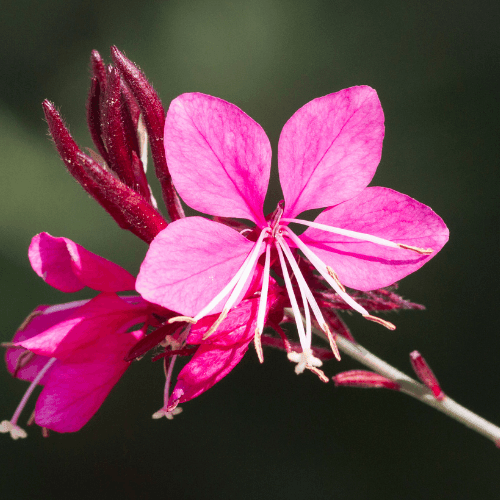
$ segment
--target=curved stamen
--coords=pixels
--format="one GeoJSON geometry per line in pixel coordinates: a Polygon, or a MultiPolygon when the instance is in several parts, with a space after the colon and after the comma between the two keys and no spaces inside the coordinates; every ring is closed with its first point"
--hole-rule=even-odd
{"type": "Polygon", "coordinates": [[[320,327],[326,334],[330,344],[332,351],[335,355],[336,359],[340,361],[340,354],[336,344],[335,339],[324,318],[315,298],[310,289],[288,245],[281,235],[277,240],[280,244],[291,266],[300,289],[303,290],[307,298],[307,300],[320,327]]]}
{"type": "Polygon", "coordinates": [[[356,239],[367,241],[384,246],[395,248],[410,250],[420,254],[427,255],[431,254],[435,251],[432,249],[427,249],[404,244],[396,243],[389,240],[368,234],[327,225],[300,219],[283,218],[282,221],[289,223],[295,223],[304,225],[328,232],[350,237],[356,239]]]}
{"type": "Polygon", "coordinates": [[[193,318],[185,316],[177,316],[168,320],[169,323],[185,321],[193,324],[209,314],[215,306],[219,304],[234,288],[240,280],[247,267],[249,261],[252,257],[257,246],[260,246],[264,238],[270,230],[266,227],[261,233],[257,241],[252,250],[243,263],[237,272],[226,286],[193,318]]]}
{"type": "Polygon", "coordinates": [[[287,291],[295,318],[300,341],[303,350],[310,349],[310,343],[308,344],[305,333],[303,323],[299,318],[301,317],[298,305],[293,289],[290,278],[283,255],[283,253],[279,245],[275,245],[277,250],[280,262],[287,291]]]}
{"type": "Polygon", "coordinates": [[[336,281],[329,273],[326,264],[322,262],[320,258],[297,236],[288,228],[284,228],[287,236],[291,239],[304,254],[323,277],[345,302],[367,319],[378,323],[391,330],[397,328],[392,323],[370,315],[367,310],[352,299],[343,289],[342,285],[339,286],[338,277],[336,281]]]}
{"type": "MultiPolygon", "coordinates": [[[[260,256],[260,250],[264,240],[270,230],[266,227],[261,233],[257,241],[249,255],[240,269],[243,269],[239,279],[226,302],[223,309],[218,318],[208,331],[203,335],[203,340],[209,337],[218,327],[227,315],[236,302],[246,283],[253,269],[255,264],[260,256]]],[[[201,311],[193,318],[197,320],[201,319],[201,311]]],[[[207,307],[202,312],[209,308],[207,307]]]]}
{"type": "Polygon", "coordinates": [[[263,280],[259,304],[256,329],[254,338],[255,348],[260,362],[263,363],[264,360],[262,346],[260,341],[260,337],[262,334],[264,326],[265,316],[269,286],[270,270],[270,245],[266,243],[265,265],[264,263],[263,280]]]}

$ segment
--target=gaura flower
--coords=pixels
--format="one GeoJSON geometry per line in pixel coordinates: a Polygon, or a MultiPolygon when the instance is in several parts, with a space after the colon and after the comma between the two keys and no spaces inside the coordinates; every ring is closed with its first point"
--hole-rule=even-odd
{"type": "Polygon", "coordinates": [[[226,225],[199,217],[189,217],[175,221],[159,233],[152,242],[138,276],[136,288],[144,299],[180,313],[181,317],[170,319],[195,323],[210,314],[221,313],[204,337],[210,336],[233,307],[245,296],[256,265],[263,254],[264,271],[255,331],[256,341],[262,335],[271,264],[278,261],[295,317],[303,353],[289,353],[289,359],[297,363],[296,373],[321,364],[311,350],[312,316],[328,336],[333,351],[337,351],[333,337],[314,296],[300,270],[295,256],[298,248],[345,303],[365,317],[393,329],[394,325],[371,315],[347,294],[344,286],[364,291],[385,287],[418,269],[438,252],[448,239],[448,230],[442,219],[428,207],[405,195],[384,187],[368,187],[380,160],[384,133],[384,116],[377,94],[367,86],[350,88],[313,100],[298,110],[283,127],[278,146],[278,169],[284,200],[270,216],[264,217],[263,206],[270,174],[271,152],[269,140],[260,126],[236,106],[220,99],[198,93],[184,94],[172,101],[166,117],[164,141],[167,161],[175,188],[186,203],[195,210],[214,216],[248,219],[256,224],[256,231],[240,233],[226,225]],[[312,222],[297,217],[305,210],[328,207],[312,222]],[[305,317],[304,327],[288,266],[295,277],[305,317]],[[298,237],[290,228],[289,223],[305,225],[308,229],[298,237]]]}
{"type": "Polygon", "coordinates": [[[14,376],[31,382],[30,386],[10,421],[3,421],[0,425],[0,432],[9,432],[13,438],[26,437],[26,432],[16,424],[19,416],[36,385],[44,386],[36,404],[34,415],[35,421],[40,427],[61,432],[73,432],[78,430],[93,416],[116,383],[131,363],[123,360],[132,346],[145,335],[143,330],[128,331],[132,326],[145,321],[149,313],[149,305],[140,297],[120,297],[115,293],[134,289],[135,278],[119,266],[88,251],[67,238],[55,238],[43,232],[33,238],[29,251],[29,256],[33,269],[50,285],[64,292],[75,292],[87,286],[102,293],[92,299],[51,306],[38,306],[16,333],[6,355],[7,367],[14,376]]]}

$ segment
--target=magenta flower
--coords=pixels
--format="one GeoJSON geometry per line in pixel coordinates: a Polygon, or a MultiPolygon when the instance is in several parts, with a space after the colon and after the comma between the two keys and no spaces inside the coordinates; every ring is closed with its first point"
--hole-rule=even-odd
{"type": "Polygon", "coordinates": [[[14,376],[32,382],[11,420],[0,423],[0,432],[10,432],[13,438],[25,437],[27,433],[17,425],[17,420],[29,397],[37,384],[45,386],[38,398],[35,410],[35,422],[42,427],[60,432],[73,432],[79,430],[96,412],[112,388],[131,363],[123,360],[133,345],[144,336],[143,330],[128,332],[132,326],[145,321],[149,313],[149,305],[140,297],[119,297],[115,292],[134,289],[135,278],[119,266],[90,252],[66,238],[55,238],[44,232],[33,238],[29,251],[30,261],[34,270],[49,284],[65,292],[74,292],[87,286],[102,292],[92,299],[51,306],[39,306],[17,332],[6,354],[7,367],[14,376]]]}
{"type": "Polygon", "coordinates": [[[448,230],[442,219],[428,207],[405,195],[383,187],[368,187],[380,160],[384,133],[384,116],[376,91],[366,86],[349,88],[311,101],[296,112],[285,125],[280,137],[278,151],[279,173],[284,199],[270,216],[264,217],[263,206],[270,174],[271,150],[269,141],[262,128],[236,106],[220,99],[197,93],[181,95],[170,104],[165,124],[165,152],[174,186],[187,204],[196,210],[215,216],[249,219],[257,225],[255,230],[240,233],[224,224],[198,217],[177,220],[161,231],[152,242],[138,277],[136,288],[146,300],[178,312],[184,320],[194,323],[211,314],[220,313],[219,318],[204,336],[210,336],[229,312],[246,294],[258,262],[263,254],[263,277],[255,333],[258,339],[263,332],[270,268],[279,261],[277,271],[282,275],[296,319],[301,317],[296,291],[300,294],[306,324],[296,321],[303,353],[290,353],[288,358],[297,363],[296,372],[322,364],[311,351],[312,316],[329,337],[332,349],[336,350],[334,339],[313,293],[297,264],[296,253],[298,248],[339,296],[351,307],[366,318],[394,328],[392,324],[372,316],[346,293],[344,286],[365,291],[387,286],[418,269],[438,252],[448,239],[448,230]],[[327,207],[313,223],[297,217],[302,211],[327,207]],[[289,222],[305,225],[309,228],[298,237],[288,226],[289,222]],[[297,287],[292,286],[288,265],[295,276],[297,287]]]}

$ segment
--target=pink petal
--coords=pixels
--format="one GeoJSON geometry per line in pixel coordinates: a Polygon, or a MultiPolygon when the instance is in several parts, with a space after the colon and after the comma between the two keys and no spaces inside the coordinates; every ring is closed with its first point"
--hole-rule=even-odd
{"type": "Polygon", "coordinates": [[[387,286],[402,278],[418,269],[435,255],[448,240],[449,232],[443,221],[432,209],[410,197],[387,188],[379,187],[370,187],[354,198],[322,212],[317,218],[315,222],[377,236],[395,242],[423,248],[431,248],[435,251],[430,255],[422,255],[409,250],[391,248],[311,228],[307,229],[301,238],[319,257],[337,273],[342,284],[352,288],[364,291],[371,290],[387,286]]]}
{"type": "Polygon", "coordinates": [[[58,432],[72,432],[77,431],[93,416],[109,393],[112,388],[131,364],[122,360],[129,350],[143,335],[140,331],[128,333],[110,332],[102,337],[94,339],[94,343],[81,348],[84,361],[75,363],[68,361],[64,361],[50,370],[48,380],[37,401],[36,408],[36,424],[58,432]]]}
{"type": "Polygon", "coordinates": [[[170,398],[169,405],[179,398],[179,404],[188,401],[198,396],[209,389],[229,373],[240,361],[248,348],[248,342],[229,348],[219,348],[209,345],[201,345],[191,360],[184,367],[178,375],[176,386],[170,398]]]}
{"type": "MultiPolygon", "coordinates": [[[[65,304],[61,304],[57,306],[49,306],[43,305],[36,308],[25,321],[25,323],[14,335],[12,342],[21,342],[31,338],[61,322],[73,314],[74,309],[78,308],[88,301],[76,301],[65,304]]],[[[47,356],[37,355],[20,346],[6,349],[5,359],[8,370],[13,376],[17,368],[16,378],[32,382],[39,372],[51,358],[47,356]],[[22,367],[18,366],[22,363],[22,367]]],[[[39,383],[39,385],[44,385],[49,377],[46,373],[39,383]]]]}
{"type": "Polygon", "coordinates": [[[50,285],[64,292],[74,292],[80,290],[86,286],[99,291],[112,292],[134,290],[135,280],[133,276],[121,267],[85,249],[81,246],[64,237],[54,237],[46,233],[40,233],[33,238],[29,249],[29,258],[34,271],[50,285]]]}
{"type": "Polygon", "coordinates": [[[74,310],[66,316],[31,338],[18,342],[19,345],[37,354],[50,357],[55,357],[62,360],[77,360],[81,362],[85,361],[86,347],[110,332],[123,331],[137,323],[143,322],[146,318],[147,306],[143,301],[137,305],[131,305],[114,294],[102,293],[95,298],[74,310]]]}
{"type": "MultiPolygon", "coordinates": [[[[230,281],[237,272],[254,246],[254,242],[248,240],[234,230],[222,224],[199,217],[190,217],[175,221],[157,235],[151,244],[137,278],[136,288],[145,300],[187,316],[194,316],[204,308],[230,281]]],[[[221,312],[225,300],[213,309],[212,313],[221,312]]],[[[245,295],[250,281],[243,290],[239,300],[245,295]]]]}
{"type": "Polygon", "coordinates": [[[263,129],[252,119],[236,106],[221,99],[198,93],[182,94],[172,102],[166,116],[164,141],[167,160],[175,187],[185,202],[194,209],[212,215],[250,219],[260,225],[264,225],[263,205],[269,179],[271,160],[271,149],[269,141],[263,129]]]}
{"type": "Polygon", "coordinates": [[[306,210],[332,206],[351,198],[360,192],[371,181],[380,160],[384,133],[384,116],[376,91],[366,86],[358,86],[349,88],[311,101],[297,111],[286,123],[280,136],[278,152],[279,176],[285,199],[285,217],[292,217],[306,210]]]}

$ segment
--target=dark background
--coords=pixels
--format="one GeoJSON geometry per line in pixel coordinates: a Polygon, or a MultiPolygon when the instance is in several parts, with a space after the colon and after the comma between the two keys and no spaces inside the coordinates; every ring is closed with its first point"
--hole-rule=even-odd
{"type": "MultiPolygon", "coordinates": [[[[273,0],[209,1],[93,2],[59,0],[41,1],[3,2],[0,20],[0,142],[1,166],[0,198],[1,340],[8,341],[25,316],[39,303],[58,303],[89,295],[64,296],[43,283],[30,269],[26,251],[32,236],[41,231],[70,238],[136,273],[147,247],[131,234],[120,230],[97,204],[68,175],[48,139],[40,102],[47,97],[58,105],[81,146],[91,146],[85,127],[85,103],[89,80],[88,62],[91,49],[98,49],[109,62],[108,47],[114,43],[144,70],[166,105],[181,92],[200,91],[235,102],[266,129],[275,152],[281,128],[294,111],[311,99],[354,85],[367,84],[377,89],[386,115],[386,135],[382,161],[373,183],[401,191],[432,207],[447,222],[452,237],[440,254],[421,270],[402,281],[400,291],[407,298],[427,305],[426,312],[405,312],[387,317],[399,327],[394,333],[354,317],[345,317],[359,341],[371,351],[410,374],[408,353],[416,348],[424,354],[452,398],[500,425],[500,386],[498,310],[498,252],[499,248],[498,173],[499,3],[487,1],[283,1],[273,0]]],[[[261,367],[251,349],[240,365],[216,387],[188,404],[174,421],[153,421],[150,415],[162,405],[163,377],[161,367],[145,359],[133,365],[95,416],[81,432],[44,438],[32,427],[28,439],[14,442],[7,436],[0,436],[0,489],[3,498],[32,499],[140,498],[195,499],[255,498],[272,499],[499,499],[500,452],[491,442],[435,411],[399,393],[336,388],[306,373],[298,378],[282,353],[266,352],[266,363],[261,367]]],[[[0,419],[10,418],[27,385],[2,374],[0,419]]],[[[327,375],[360,366],[346,359],[326,364],[327,375]]],[[[271,210],[280,198],[274,170],[274,185],[267,201],[271,210]]],[[[35,400],[19,421],[23,427],[35,400]]]]}

